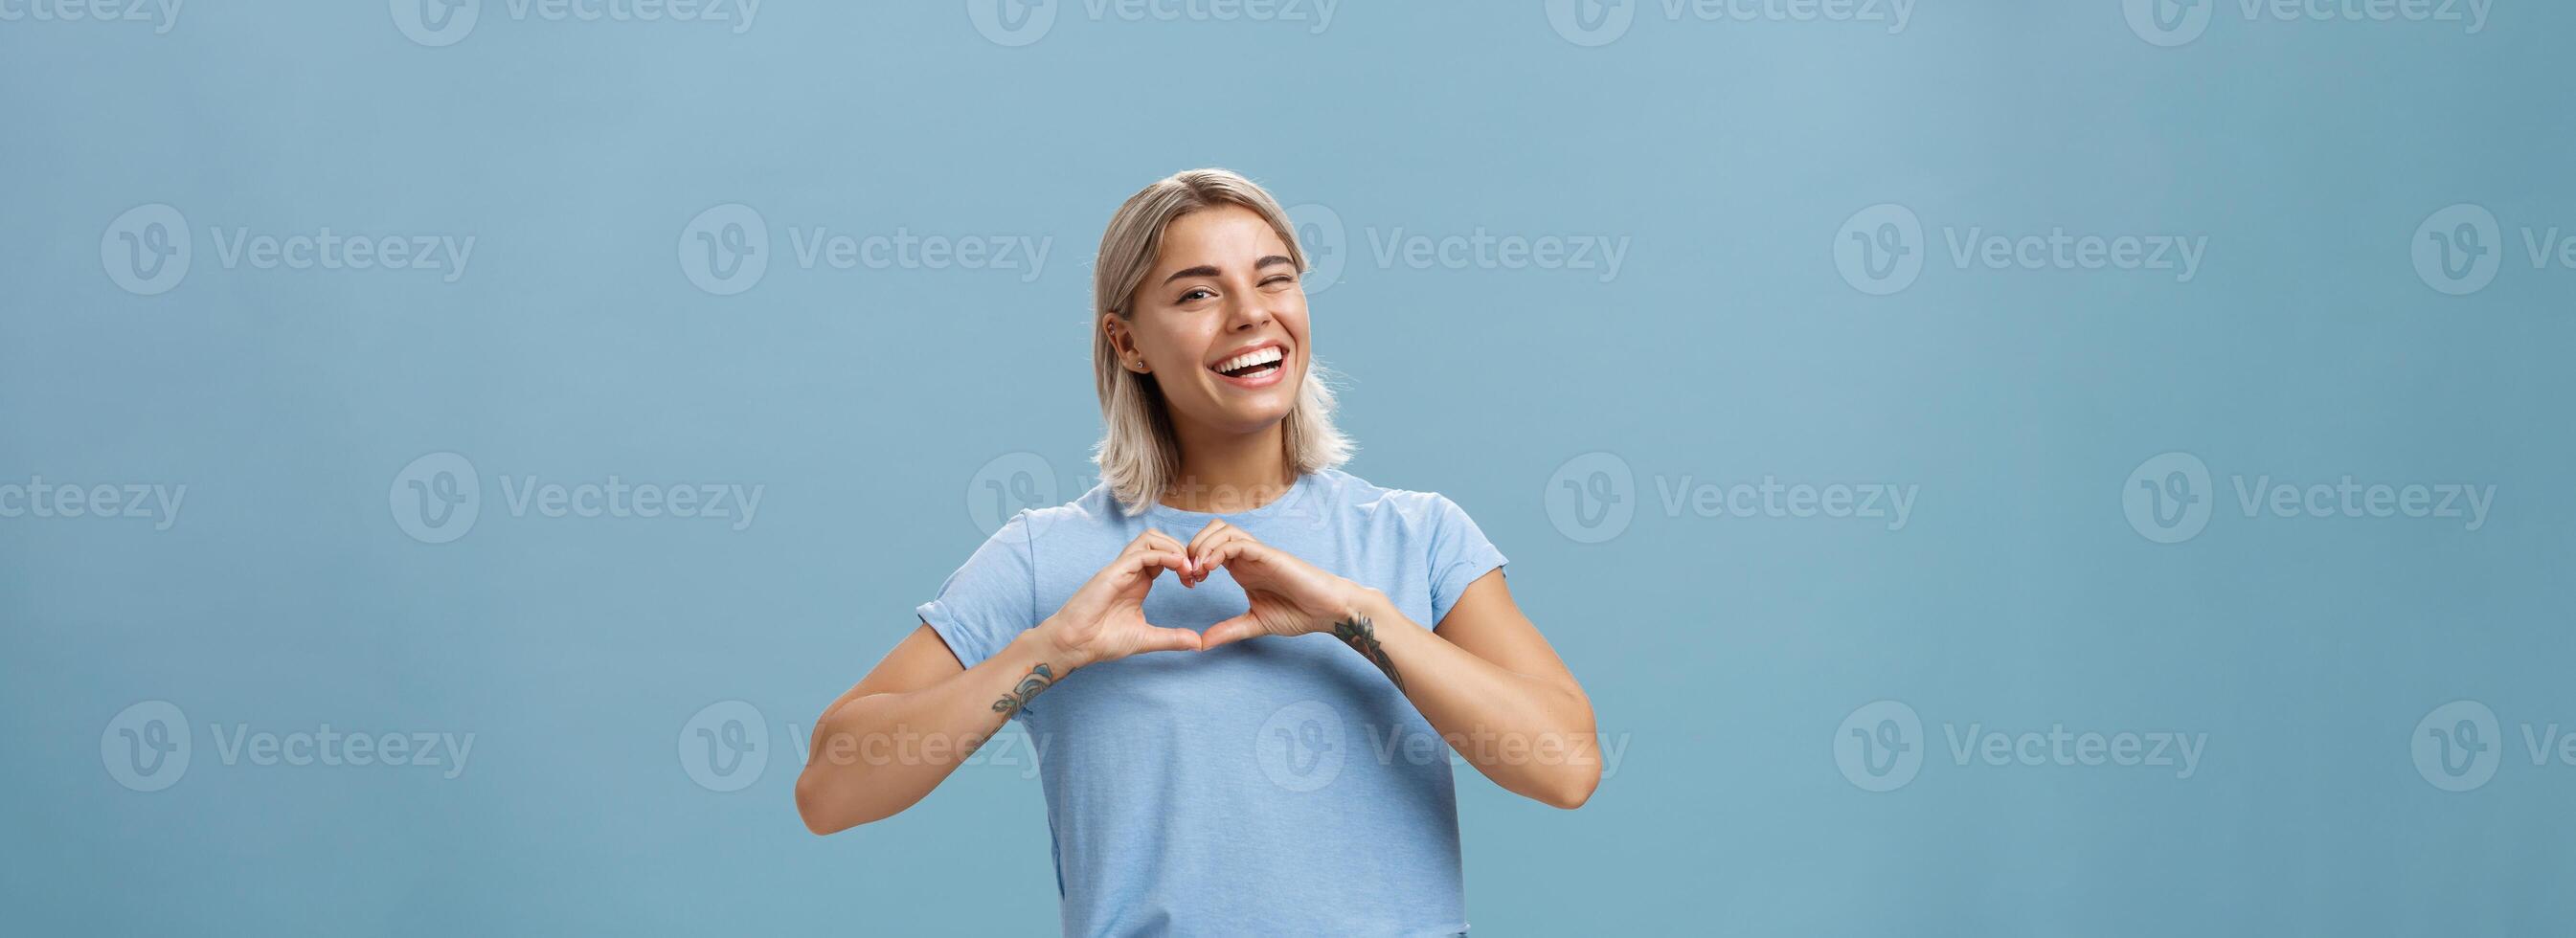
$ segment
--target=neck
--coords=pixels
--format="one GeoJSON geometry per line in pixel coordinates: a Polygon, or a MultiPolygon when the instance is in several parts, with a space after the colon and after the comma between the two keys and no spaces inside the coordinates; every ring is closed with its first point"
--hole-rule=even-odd
{"type": "Polygon", "coordinates": [[[1228,433],[1207,428],[1184,426],[1176,420],[1174,429],[1180,453],[1178,474],[1161,497],[1161,504],[1181,510],[1222,514],[1252,510],[1284,495],[1296,480],[1285,454],[1284,422],[1274,423],[1254,433],[1228,433]]]}

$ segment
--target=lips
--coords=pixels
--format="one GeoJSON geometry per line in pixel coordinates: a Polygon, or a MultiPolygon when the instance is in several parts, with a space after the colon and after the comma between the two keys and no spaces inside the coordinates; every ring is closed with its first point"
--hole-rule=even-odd
{"type": "Polygon", "coordinates": [[[1276,382],[1281,377],[1285,361],[1285,348],[1280,342],[1265,341],[1236,351],[1208,366],[1210,370],[1229,382],[1244,387],[1262,387],[1276,382]]]}

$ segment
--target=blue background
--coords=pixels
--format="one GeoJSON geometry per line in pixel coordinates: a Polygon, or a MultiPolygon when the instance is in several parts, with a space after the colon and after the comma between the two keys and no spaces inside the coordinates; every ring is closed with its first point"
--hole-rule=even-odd
{"type": "Polygon", "coordinates": [[[489,0],[462,42],[415,43],[382,3],[187,4],[165,35],[142,23],[0,20],[0,482],[187,486],[172,519],[0,516],[1,901],[22,933],[1048,933],[1057,913],[1042,804],[1026,765],[975,764],[900,817],[825,839],[804,832],[790,803],[797,756],[814,715],[914,625],[910,612],[984,535],[974,503],[1005,454],[1035,454],[1060,499],[1087,487],[1097,420],[1086,345],[1089,261],[1110,210],[1144,182],[1186,166],[1226,165],[1340,220],[1342,270],[1313,297],[1317,353],[1341,372],[1361,477],[1450,495],[1512,559],[1513,590],[1586,685],[1621,758],[1587,807],[1560,813],[1459,774],[1470,918],[1479,934],[2532,934],[2566,927],[2576,765],[2529,759],[2522,734],[2576,731],[2568,622],[2571,269],[2527,262],[2522,229],[2576,231],[2566,55],[2576,9],[2503,0],[2486,24],[2249,19],[2228,2],[2186,43],[2158,46],[2111,1],[1916,5],[1907,24],[1675,18],[1644,2],[1618,35],[1553,28],[1545,4],[1340,4],[1330,25],[1091,13],[1067,0],[1044,33],[987,38],[963,4],[762,3],[748,31],[724,23],[550,20],[489,0]],[[2206,237],[2198,272],[1960,267],[1943,240],[1968,231],[2206,237]],[[475,236],[465,272],[228,267],[211,233],[309,233],[475,236]],[[216,735],[320,727],[477,735],[462,775],[431,767],[225,764],[216,735]],[[2370,482],[2494,486],[2487,520],[2247,515],[2232,484],[2370,482]],[[1039,270],[799,267],[789,237],[818,225],[836,232],[1049,239],[1039,270]],[[754,522],[511,513],[503,482],[600,483],[759,485],[754,522]],[[2206,734],[2197,769],[1957,761],[1952,734],[2069,731],[2206,734]],[[1762,480],[1917,486],[1908,522],[1668,510],[1666,488],[1762,480]],[[1381,262],[1377,243],[1495,233],[1628,240],[1617,272],[1381,262]],[[2409,260],[2421,222],[2458,202],[2501,220],[2501,269],[2468,296],[2439,293],[2409,260]],[[694,217],[737,202],[765,220],[769,268],[734,296],[701,290],[677,259],[694,217]],[[1854,289],[1834,260],[1848,218],[1891,201],[1920,218],[1920,277],[1885,297],[1854,289]],[[167,293],[125,291],[100,243],[122,212],[158,202],[185,214],[193,262],[167,293]],[[2123,513],[2134,469],[2172,451],[2209,467],[2207,529],[2161,544],[2123,513]],[[416,457],[454,452],[477,470],[478,520],[446,544],[410,537],[395,490],[416,457]],[[2453,793],[2409,756],[2429,712],[2459,699],[2496,715],[2491,781],[2453,793]],[[1836,756],[1847,716],[1880,699],[1918,712],[1919,776],[1878,792],[1836,756]],[[177,706],[194,756],[175,785],[133,791],[113,752],[121,711],[148,700],[177,706]],[[765,769],[745,780],[688,751],[703,707],[742,700],[765,769]],[[1616,531],[1563,524],[1561,468],[1586,453],[1635,513],[1616,531]]]}

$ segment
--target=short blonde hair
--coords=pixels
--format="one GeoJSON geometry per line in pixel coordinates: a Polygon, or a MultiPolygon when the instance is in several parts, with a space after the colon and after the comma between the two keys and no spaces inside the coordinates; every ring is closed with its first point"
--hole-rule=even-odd
{"type": "MultiPolygon", "coordinates": [[[[1162,234],[1172,221],[1191,212],[1224,205],[1244,206],[1263,217],[1287,246],[1291,260],[1302,274],[1310,265],[1285,210],[1269,193],[1243,176],[1225,169],[1187,170],[1155,182],[1129,198],[1112,217],[1103,236],[1094,272],[1094,361],[1105,432],[1095,448],[1095,460],[1103,479],[1131,516],[1158,502],[1178,472],[1178,448],[1164,398],[1152,376],[1123,368],[1116,346],[1099,321],[1104,314],[1132,321],[1134,293],[1159,259],[1162,234]]],[[[1289,465],[1301,475],[1343,464],[1354,446],[1333,424],[1334,395],[1324,380],[1323,365],[1308,354],[1309,370],[1284,422],[1284,454],[1289,465]]]]}

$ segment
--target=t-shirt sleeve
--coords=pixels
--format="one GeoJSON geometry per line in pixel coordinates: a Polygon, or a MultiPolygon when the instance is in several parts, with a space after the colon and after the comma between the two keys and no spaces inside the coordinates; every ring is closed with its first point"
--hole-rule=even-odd
{"type": "Polygon", "coordinates": [[[918,616],[942,638],[963,666],[971,668],[996,654],[1020,633],[1036,624],[1034,565],[1025,512],[1003,525],[970,555],[943,583],[934,599],[917,607],[918,616]]]}
{"type": "Polygon", "coordinates": [[[1436,629],[1465,589],[1486,573],[1504,566],[1508,561],[1463,509],[1445,497],[1434,494],[1432,498],[1430,536],[1431,603],[1433,620],[1428,626],[1436,629]]]}

